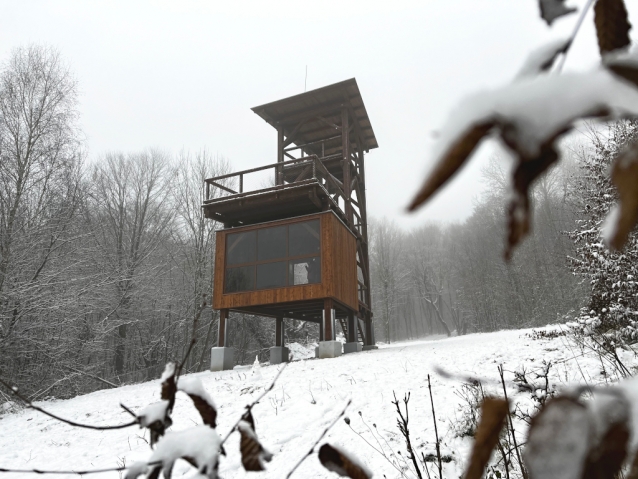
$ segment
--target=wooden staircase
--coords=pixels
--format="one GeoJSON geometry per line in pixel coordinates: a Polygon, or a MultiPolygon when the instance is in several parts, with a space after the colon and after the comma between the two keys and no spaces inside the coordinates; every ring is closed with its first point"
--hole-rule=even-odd
{"type": "MultiPolygon", "coordinates": [[[[365,344],[364,332],[361,321],[357,318],[356,320],[358,332],[357,337],[358,342],[365,344]]],[[[344,335],[347,341],[348,335],[348,322],[346,318],[338,318],[338,320],[341,325],[344,335]]]]}

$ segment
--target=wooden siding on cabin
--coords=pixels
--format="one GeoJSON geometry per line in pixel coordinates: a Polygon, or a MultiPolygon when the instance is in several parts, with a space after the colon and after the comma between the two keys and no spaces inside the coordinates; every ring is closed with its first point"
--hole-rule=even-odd
{"type": "Polygon", "coordinates": [[[358,284],[356,260],[356,239],[340,221],[335,216],[331,215],[326,218],[332,223],[331,232],[333,246],[329,251],[332,257],[332,265],[331,269],[334,273],[332,280],[329,284],[330,288],[329,295],[334,298],[349,306],[356,311],[358,310],[358,284]]]}
{"type": "Polygon", "coordinates": [[[355,310],[358,310],[356,263],[356,238],[331,211],[319,214],[261,224],[218,231],[216,237],[215,271],[213,291],[213,308],[218,310],[317,299],[332,298],[355,310]],[[234,233],[310,220],[320,218],[321,240],[321,283],[299,285],[270,289],[232,293],[224,293],[226,235],[234,233]]]}

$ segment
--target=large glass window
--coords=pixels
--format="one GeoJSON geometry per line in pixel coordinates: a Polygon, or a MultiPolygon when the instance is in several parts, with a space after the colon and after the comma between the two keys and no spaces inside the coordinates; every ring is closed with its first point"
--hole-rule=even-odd
{"type": "Polygon", "coordinates": [[[298,223],[289,225],[289,256],[296,256],[320,254],[320,230],[319,220],[306,222],[298,223]]]}
{"type": "Polygon", "coordinates": [[[245,291],[254,289],[255,273],[255,265],[249,266],[226,268],[225,285],[225,289],[227,293],[245,291]]]}
{"type": "Polygon", "coordinates": [[[260,261],[284,258],[287,256],[286,247],[286,240],[287,226],[281,226],[262,229],[257,231],[257,258],[260,261]]]}
{"type": "Polygon", "coordinates": [[[250,231],[248,232],[233,234],[228,236],[226,256],[227,254],[227,259],[226,264],[229,265],[247,263],[255,261],[255,245],[256,231],[250,231]]]}
{"type": "Polygon", "coordinates": [[[245,232],[228,234],[226,238],[226,250],[225,293],[248,291],[317,283],[321,283],[320,236],[320,220],[312,220],[286,225],[263,228],[245,232]]]}

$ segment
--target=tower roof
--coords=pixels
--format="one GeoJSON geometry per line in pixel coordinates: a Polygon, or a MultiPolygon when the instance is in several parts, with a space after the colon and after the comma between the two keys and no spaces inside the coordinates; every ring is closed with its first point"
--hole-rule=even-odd
{"type": "Polygon", "coordinates": [[[349,108],[351,120],[354,124],[354,131],[351,135],[352,142],[359,138],[363,150],[367,151],[379,147],[357,84],[356,79],[352,78],[347,80],[276,101],[252,108],[254,112],[274,127],[283,127],[285,136],[289,137],[294,134],[294,144],[306,144],[304,150],[310,154],[314,153],[320,156],[327,156],[341,151],[341,139],[339,128],[341,121],[341,110],[343,106],[349,108]]]}

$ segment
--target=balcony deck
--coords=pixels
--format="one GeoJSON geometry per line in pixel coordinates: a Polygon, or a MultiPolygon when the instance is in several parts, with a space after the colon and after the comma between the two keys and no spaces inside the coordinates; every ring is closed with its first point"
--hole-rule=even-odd
{"type": "Polygon", "coordinates": [[[248,225],[315,213],[330,210],[334,211],[342,221],[346,221],[342,205],[344,195],[341,186],[341,182],[333,175],[317,156],[310,156],[299,159],[272,164],[217,177],[206,180],[206,197],[203,203],[204,214],[208,218],[224,223],[227,227],[248,225]],[[244,191],[244,180],[248,175],[273,169],[273,178],[278,174],[283,184],[249,191],[244,191]]]}

